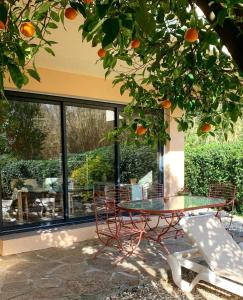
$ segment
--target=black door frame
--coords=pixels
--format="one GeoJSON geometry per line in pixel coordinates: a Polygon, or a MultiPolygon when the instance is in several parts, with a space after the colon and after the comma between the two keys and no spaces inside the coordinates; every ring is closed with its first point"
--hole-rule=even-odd
{"type": "MultiPolygon", "coordinates": [[[[44,222],[38,222],[31,224],[23,224],[19,225],[3,226],[1,193],[0,189],[0,235],[3,235],[13,233],[29,231],[67,225],[82,223],[88,223],[94,221],[94,216],[88,216],[69,218],[68,197],[68,176],[67,153],[66,119],[66,106],[72,106],[101,109],[109,109],[114,112],[114,128],[119,127],[119,114],[124,107],[124,105],[120,104],[74,98],[41,94],[13,91],[6,91],[5,93],[7,98],[11,101],[22,101],[27,102],[49,104],[58,105],[60,108],[61,143],[62,161],[63,187],[63,204],[64,210],[63,215],[63,219],[55,220],[51,220],[44,222]]],[[[114,184],[120,184],[120,146],[118,142],[114,142],[114,184]]],[[[163,184],[163,145],[158,142],[158,156],[157,160],[158,166],[158,181],[163,184]]]]}

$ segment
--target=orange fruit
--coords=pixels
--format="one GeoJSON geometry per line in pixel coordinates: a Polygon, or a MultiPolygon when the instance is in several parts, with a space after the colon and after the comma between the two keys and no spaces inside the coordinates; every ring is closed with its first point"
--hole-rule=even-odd
{"type": "Polygon", "coordinates": [[[147,132],[147,128],[143,127],[143,125],[139,124],[137,124],[136,133],[138,135],[143,135],[147,132]]]}
{"type": "Polygon", "coordinates": [[[104,58],[106,55],[106,49],[105,51],[103,48],[99,49],[98,54],[98,55],[100,58],[104,58]]]}
{"type": "Polygon", "coordinates": [[[84,3],[89,5],[90,4],[94,1],[92,0],[84,0],[84,3]]]}
{"type": "Polygon", "coordinates": [[[210,131],[211,129],[211,124],[208,123],[204,123],[202,127],[201,126],[201,131],[205,133],[210,131]]]}
{"type": "Polygon", "coordinates": [[[70,7],[66,9],[65,10],[65,17],[70,20],[74,20],[77,16],[77,12],[74,8],[70,7]]]}
{"type": "Polygon", "coordinates": [[[197,29],[193,28],[189,28],[185,33],[184,38],[187,42],[191,42],[192,43],[196,41],[199,37],[199,35],[197,29]]]}
{"type": "Polygon", "coordinates": [[[4,22],[0,21],[0,30],[4,30],[5,28],[5,26],[4,22]]]}
{"type": "Polygon", "coordinates": [[[165,109],[169,109],[170,108],[172,104],[170,100],[168,99],[164,99],[166,100],[161,101],[161,106],[165,109]]]}
{"type": "Polygon", "coordinates": [[[30,22],[26,22],[22,23],[20,27],[20,31],[24,36],[29,37],[33,37],[33,36],[35,33],[35,29],[34,25],[30,22]]]}
{"type": "Polygon", "coordinates": [[[139,48],[141,43],[139,39],[136,39],[132,40],[131,44],[131,48],[135,49],[139,48]]]}

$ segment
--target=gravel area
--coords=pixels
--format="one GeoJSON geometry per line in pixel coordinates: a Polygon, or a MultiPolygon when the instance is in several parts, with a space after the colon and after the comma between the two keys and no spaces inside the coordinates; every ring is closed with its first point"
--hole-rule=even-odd
{"type": "MultiPolygon", "coordinates": [[[[145,280],[135,287],[123,288],[117,291],[111,295],[101,299],[104,300],[198,300],[202,299],[206,300],[239,300],[243,298],[232,294],[222,290],[215,288],[215,287],[205,283],[198,284],[192,293],[184,293],[172,283],[171,277],[168,282],[158,281],[148,280],[150,279],[145,280]]],[[[192,278],[190,272],[187,272],[187,277],[192,278]]]]}

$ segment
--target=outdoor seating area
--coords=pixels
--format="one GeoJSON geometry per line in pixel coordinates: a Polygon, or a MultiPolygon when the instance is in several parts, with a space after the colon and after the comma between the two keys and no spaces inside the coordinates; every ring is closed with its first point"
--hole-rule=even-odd
{"type": "MultiPolygon", "coordinates": [[[[115,264],[114,262],[120,260],[122,256],[114,248],[108,248],[94,260],[94,255],[100,247],[100,242],[96,239],[74,244],[66,248],[52,248],[3,257],[0,258],[0,285],[1,300],[14,299],[31,300],[47,299],[84,300],[97,300],[160,299],[174,300],[179,299],[197,300],[201,299],[216,300],[237,300],[241,298],[225,290],[204,282],[199,282],[191,292],[185,293],[174,284],[170,267],[163,255],[158,244],[144,241],[140,245],[136,255],[131,256],[115,264]]],[[[191,244],[183,238],[167,240],[172,253],[191,250],[191,244]]],[[[232,232],[234,238],[237,243],[243,241],[242,220],[232,232]]],[[[188,281],[194,280],[195,272],[183,270],[183,278],[188,281]]],[[[196,260],[200,263],[200,258],[196,260]]]]}
{"type": "Polygon", "coordinates": [[[243,68],[243,2],[236,0],[127,0],[0,0],[0,283],[0,300],[238,300],[243,299],[243,68]]]}

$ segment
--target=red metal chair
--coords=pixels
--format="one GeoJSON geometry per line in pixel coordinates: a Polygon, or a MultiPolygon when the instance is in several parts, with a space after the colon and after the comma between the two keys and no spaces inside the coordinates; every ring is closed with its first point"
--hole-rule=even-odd
{"type": "Polygon", "coordinates": [[[216,213],[216,216],[220,218],[221,221],[223,221],[224,225],[227,229],[229,229],[232,223],[232,221],[233,217],[232,212],[234,208],[236,197],[236,186],[230,183],[215,183],[209,185],[209,189],[208,196],[211,197],[217,198],[221,198],[226,200],[226,207],[225,205],[226,212],[225,210],[221,210],[216,213]]]}
{"type": "Polygon", "coordinates": [[[143,236],[145,224],[143,225],[140,223],[138,227],[134,222],[130,227],[127,223],[124,227],[124,223],[118,209],[117,210],[116,202],[114,198],[110,198],[99,196],[94,196],[94,209],[96,221],[96,231],[98,238],[102,244],[102,247],[96,253],[94,258],[98,257],[97,256],[104,248],[109,247],[115,248],[125,256],[129,256],[133,254],[140,242],[143,236]]]}
{"type": "Polygon", "coordinates": [[[164,188],[163,184],[157,183],[153,183],[151,184],[145,184],[143,187],[143,191],[144,199],[152,199],[163,198],[164,194],[164,188]]]}
{"type": "MultiPolygon", "coordinates": [[[[160,242],[160,236],[162,236],[162,233],[167,232],[167,237],[169,238],[173,237],[177,238],[178,236],[182,235],[182,231],[180,227],[178,224],[179,219],[169,213],[162,215],[158,216],[158,220],[155,225],[151,226],[147,223],[147,228],[149,229],[152,239],[158,241],[156,242],[160,242]]],[[[145,184],[144,186],[144,190],[143,192],[145,200],[154,199],[160,199],[164,198],[164,188],[163,184],[159,183],[154,183],[150,184],[145,184]]]]}
{"type": "MultiPolygon", "coordinates": [[[[121,185],[107,185],[105,188],[105,195],[107,199],[116,201],[114,203],[118,203],[122,201],[132,201],[132,188],[130,184],[125,184],[121,185]]],[[[145,218],[143,215],[142,219],[139,215],[135,215],[130,214],[128,215],[120,214],[120,220],[123,224],[125,226],[134,223],[144,222],[145,218]]],[[[143,197],[139,200],[143,201],[143,197]]],[[[136,223],[135,226],[137,226],[136,223]]]]}

